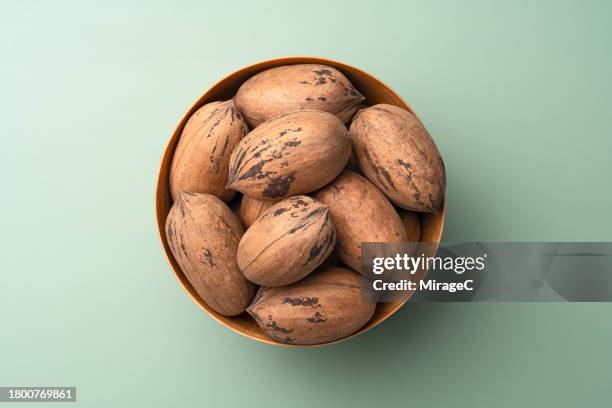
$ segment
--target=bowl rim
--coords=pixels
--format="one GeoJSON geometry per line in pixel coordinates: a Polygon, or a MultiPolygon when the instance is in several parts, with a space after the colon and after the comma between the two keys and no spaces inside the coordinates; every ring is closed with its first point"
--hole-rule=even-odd
{"type": "MultiPolygon", "coordinates": [[[[386,83],[375,76],[359,68],[340,61],[324,57],[305,55],[292,55],[267,59],[243,66],[222,77],[207,88],[186,110],[174,128],[163,150],[157,171],[154,193],[155,211],[158,238],[166,260],[175,278],[194,303],[210,317],[223,326],[240,335],[252,340],[269,345],[291,348],[311,348],[328,346],[345,341],[368,331],[378,326],[392,316],[408,302],[411,296],[400,302],[396,302],[386,315],[382,317],[373,324],[364,326],[355,332],[342,338],[324,343],[308,345],[290,344],[278,342],[270,338],[262,338],[254,336],[228,324],[212,313],[203,305],[204,301],[193,294],[185,284],[172,264],[171,255],[166,247],[165,226],[161,220],[168,214],[162,214],[160,195],[167,194],[167,191],[161,191],[163,182],[162,178],[166,157],[172,148],[176,134],[181,133],[188,118],[198,109],[202,106],[202,102],[211,91],[230,78],[239,75],[244,71],[261,68],[258,72],[271,68],[283,65],[300,64],[327,64],[337,68],[342,72],[342,68],[336,67],[345,67],[377,82],[404,104],[413,115],[420,119],[409,103],[386,83]]],[[[439,218],[439,226],[434,238],[436,250],[443,234],[446,210],[446,201],[445,197],[438,214],[434,214],[439,218]]]]}

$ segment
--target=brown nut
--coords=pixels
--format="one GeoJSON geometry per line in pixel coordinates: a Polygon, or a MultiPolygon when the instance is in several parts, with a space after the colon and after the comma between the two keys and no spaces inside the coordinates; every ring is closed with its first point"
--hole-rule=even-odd
{"type": "Polygon", "coordinates": [[[280,342],[291,344],[318,344],[333,341],[347,336],[362,328],[371,318],[377,305],[362,294],[364,282],[361,277],[348,269],[332,267],[318,270],[294,284],[282,287],[262,287],[247,310],[267,335],[280,342]]]}
{"type": "Polygon", "coordinates": [[[255,286],[244,277],[238,268],[236,260],[236,253],[239,242],[243,234],[243,230],[238,220],[227,205],[213,195],[180,192],[166,219],[166,234],[170,248],[175,259],[199,296],[213,309],[226,316],[238,315],[244,311],[251,301],[255,293],[255,286]]]}
{"type": "Polygon", "coordinates": [[[356,271],[361,272],[361,242],[402,242],[407,240],[406,231],[396,210],[379,190],[365,178],[353,172],[345,170],[337,179],[314,195],[315,199],[325,204],[329,207],[336,230],[337,238],[337,254],[341,261],[356,271]]]}
{"type": "Polygon", "coordinates": [[[279,115],[297,110],[314,109],[329,112],[337,116],[344,123],[348,123],[357,108],[364,98],[341,72],[334,68],[328,66],[316,64],[298,64],[277,67],[266,70],[257,74],[242,84],[235,97],[237,107],[243,114],[251,127],[255,127],[268,120],[279,115]]]}
{"type": "Polygon", "coordinates": [[[222,102],[212,102],[201,107],[189,118],[183,130],[174,154],[172,161],[169,180],[172,197],[176,199],[177,193],[181,191],[212,194],[227,202],[231,201],[236,192],[226,189],[229,164],[231,153],[242,137],[248,133],[248,128],[242,116],[234,106],[233,100],[222,102]]]}
{"type": "Polygon", "coordinates": [[[395,204],[409,210],[438,213],[442,205],[446,183],[444,164],[435,143],[421,122],[411,113],[394,105],[380,104],[360,111],[355,117],[350,127],[350,133],[356,157],[363,174],[379,188],[395,204]]]}
{"type": "Polygon", "coordinates": [[[336,238],[335,231],[328,207],[306,196],[295,196],[284,200],[274,205],[252,224],[239,243],[237,255],[238,266],[247,279],[260,285],[269,286],[281,286],[293,283],[303,278],[317,268],[333,250],[336,238]]]}
{"type": "Polygon", "coordinates": [[[421,232],[421,224],[419,216],[417,213],[410,211],[401,209],[398,212],[399,215],[407,235],[407,242],[420,242],[421,232]]]}
{"type": "Polygon", "coordinates": [[[243,195],[240,205],[240,217],[244,226],[248,228],[269,208],[275,204],[275,202],[269,201],[260,200],[250,197],[246,195],[243,195]]]}
{"type": "Polygon", "coordinates": [[[239,191],[254,198],[262,200],[277,201],[286,197],[312,192],[333,180],[342,170],[346,164],[351,153],[350,141],[346,127],[333,115],[323,111],[308,110],[294,112],[279,116],[259,126],[240,141],[231,156],[228,188],[239,191]]]}

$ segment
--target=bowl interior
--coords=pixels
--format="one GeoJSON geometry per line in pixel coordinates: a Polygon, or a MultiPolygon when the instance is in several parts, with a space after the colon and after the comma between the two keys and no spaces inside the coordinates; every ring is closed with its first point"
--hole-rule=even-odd
{"type": "MultiPolygon", "coordinates": [[[[199,297],[182,271],[171,253],[164,231],[166,219],[172,205],[169,184],[169,171],[175,148],[187,119],[199,108],[206,103],[232,98],[242,83],[250,77],[259,72],[272,67],[283,65],[305,63],[317,63],[332,66],[344,73],[353,84],[365,96],[367,105],[386,103],[406,109],[414,113],[408,104],[384,83],[357,68],[336,61],[315,57],[289,57],[264,61],[244,68],[231,74],[215,84],[199,98],[181,119],[168,143],[163,155],[159,171],[155,198],[158,232],[167,258],[178,280],[194,301],[212,317],[220,323],[234,331],[252,339],[271,344],[292,347],[305,347],[282,344],[267,337],[246,313],[235,317],[226,317],[214,311],[199,297]]],[[[444,207],[439,214],[420,213],[422,228],[421,241],[439,244],[442,232],[444,219],[444,207]]],[[[352,335],[341,340],[355,336],[379,324],[401,307],[404,302],[379,303],[373,317],[368,324],[352,335]]]]}

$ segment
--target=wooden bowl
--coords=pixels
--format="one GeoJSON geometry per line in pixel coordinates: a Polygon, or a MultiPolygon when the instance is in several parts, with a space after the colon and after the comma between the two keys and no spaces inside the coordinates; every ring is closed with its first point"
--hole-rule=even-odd
{"type": "MultiPolygon", "coordinates": [[[[239,316],[229,317],[221,315],[208,306],[198,295],[172,255],[165,233],[165,223],[172,204],[169,186],[169,172],[174,151],[185,124],[190,116],[203,105],[210,102],[229,99],[233,97],[241,84],[249,78],[259,72],[276,66],[305,63],[323,64],[334,67],[342,72],[365,97],[368,105],[383,103],[391,104],[414,112],[404,100],[384,83],[359,69],[343,63],[318,57],[285,57],[261,62],[245,67],[227,76],[215,84],[200,97],[188,110],[179,122],[168,143],[162,158],[157,181],[155,199],[157,223],[159,235],[166,256],[175,275],[182,286],[196,303],[214,319],[231,330],[251,339],[273,345],[289,347],[311,347],[313,346],[289,345],[277,342],[266,336],[255,322],[246,312],[239,316]]],[[[422,228],[421,242],[440,244],[444,220],[444,206],[439,214],[420,213],[422,228]]],[[[370,322],[353,334],[342,339],[315,346],[332,344],[358,335],[378,325],[399,309],[408,299],[399,302],[379,303],[370,322]]]]}

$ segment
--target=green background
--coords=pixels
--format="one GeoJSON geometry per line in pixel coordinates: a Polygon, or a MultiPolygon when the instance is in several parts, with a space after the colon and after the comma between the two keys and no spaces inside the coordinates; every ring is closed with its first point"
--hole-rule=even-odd
{"type": "Polygon", "coordinates": [[[610,404],[612,324],[610,304],[416,304],[407,306],[381,326],[353,340],[327,348],[303,350],[283,349],[260,344],[234,334],[207,317],[181,290],[163,256],[154,223],[153,192],[159,159],[178,118],[214,81],[245,65],[281,55],[318,55],[351,63],[382,79],[407,99],[434,135],[447,165],[448,181],[445,241],[612,241],[611,144],[612,89],[611,2],[601,1],[468,1],[394,2],[353,0],[293,2],[49,2],[3,1],[0,10],[1,233],[0,238],[0,385],[75,385],[80,406],[240,406],[271,407],[356,406],[497,406],[606,406],[610,404]]]}

